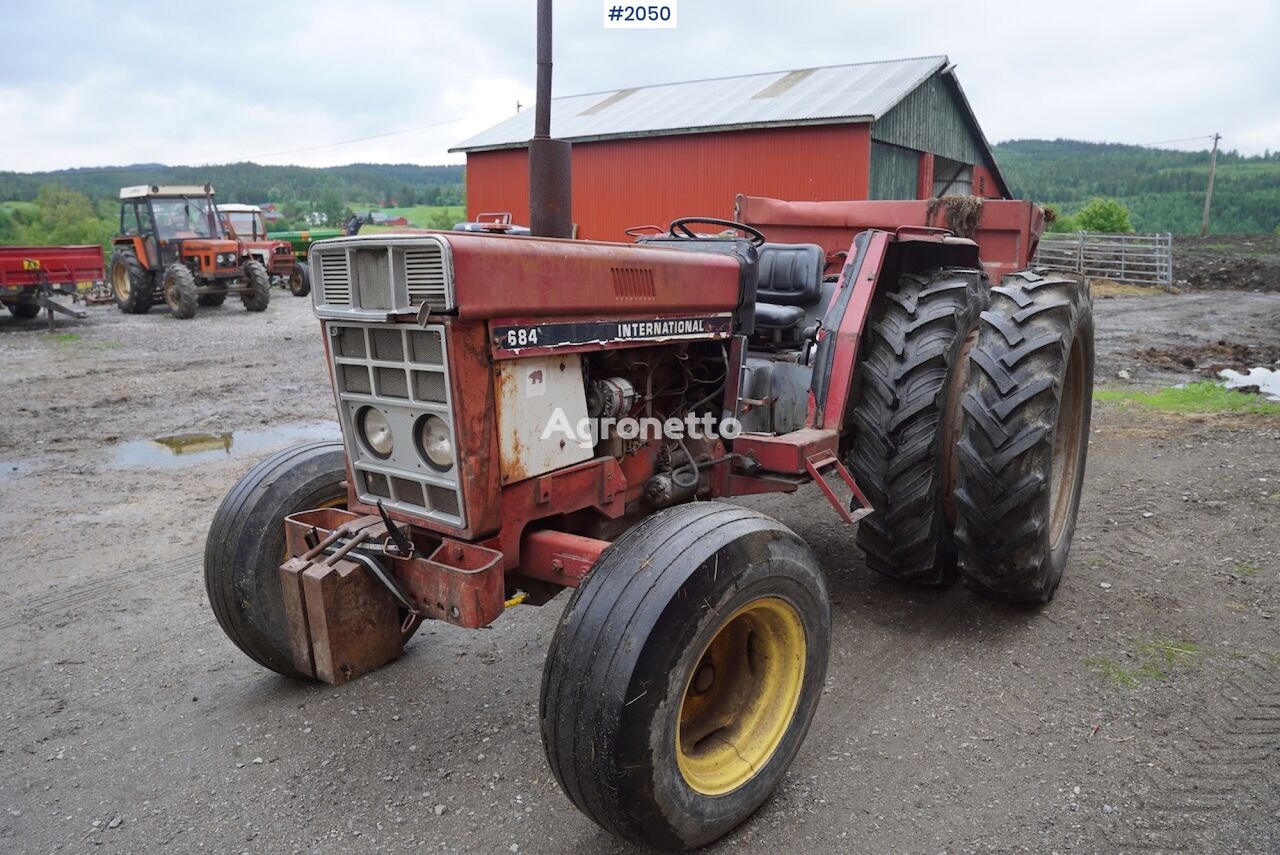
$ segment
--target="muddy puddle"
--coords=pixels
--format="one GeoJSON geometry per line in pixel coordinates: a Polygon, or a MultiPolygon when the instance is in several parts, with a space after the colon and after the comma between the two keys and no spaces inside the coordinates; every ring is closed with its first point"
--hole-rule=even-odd
{"type": "Polygon", "coordinates": [[[1131,352],[1141,362],[1153,368],[1174,371],[1193,371],[1207,377],[1223,377],[1222,372],[1245,373],[1255,370],[1268,371],[1272,369],[1254,368],[1280,362],[1280,345],[1267,345],[1245,344],[1220,340],[1214,343],[1166,348],[1149,348],[1131,352]]]}
{"type": "Polygon", "coordinates": [[[263,453],[310,440],[336,440],[341,437],[337,422],[320,422],[308,424],[290,424],[267,428],[211,432],[182,433],[123,443],[117,450],[112,463],[116,467],[170,468],[196,465],[228,458],[263,453]]]}
{"type": "Polygon", "coordinates": [[[1227,369],[1221,371],[1219,375],[1225,382],[1226,388],[1239,389],[1255,387],[1260,394],[1273,401],[1280,401],[1280,369],[1256,367],[1244,372],[1227,369]]]}

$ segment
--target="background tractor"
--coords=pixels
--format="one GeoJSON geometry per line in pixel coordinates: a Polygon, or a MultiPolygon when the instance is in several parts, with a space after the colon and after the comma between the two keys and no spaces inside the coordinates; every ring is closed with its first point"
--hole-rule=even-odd
{"type": "Polygon", "coordinates": [[[311,284],[311,272],[308,260],[308,252],[315,241],[343,236],[343,229],[322,227],[322,228],[276,231],[268,233],[268,239],[282,241],[289,245],[295,256],[297,266],[293,277],[290,281],[290,289],[297,295],[304,295],[310,292],[311,284]]]}
{"type": "Polygon", "coordinates": [[[272,283],[287,286],[294,296],[307,296],[310,288],[310,278],[305,263],[297,261],[293,247],[286,241],[268,238],[261,207],[254,205],[227,203],[219,203],[217,208],[227,234],[240,242],[242,259],[256,261],[265,268],[272,283]]]}
{"type": "Polygon", "coordinates": [[[119,310],[134,314],[145,314],[156,301],[164,300],[176,318],[193,318],[197,306],[220,306],[229,294],[239,294],[247,311],[265,311],[270,299],[270,283],[267,269],[257,260],[243,258],[240,243],[226,233],[214,202],[212,186],[141,186],[122,188],[119,233],[113,240],[113,249],[108,266],[111,284],[119,310]]]}
{"type": "Polygon", "coordinates": [[[279,451],[247,474],[223,500],[208,535],[204,577],[214,613],[229,637],[254,661],[289,677],[341,684],[397,658],[406,640],[426,619],[482,628],[519,603],[541,605],[565,587],[574,589],[551,643],[539,701],[542,737],[551,770],[572,802],[606,830],[663,850],[699,847],[730,831],[769,797],[800,749],[826,681],[831,618],[826,583],[812,549],[783,524],[723,499],[816,486],[831,503],[833,525],[854,524],[869,567],[907,582],[942,586],[957,577],[986,596],[1035,605],[1052,598],[1066,566],[1083,484],[1093,378],[1093,310],[1086,285],[1026,270],[1043,225],[1043,212],[1030,203],[963,198],[922,202],[795,203],[739,198],[739,222],[688,217],[628,245],[458,231],[371,235],[318,242],[312,249],[314,297],[343,437],[279,451]],[[602,431],[606,419],[657,419],[661,434],[602,431]],[[587,426],[586,439],[549,430],[556,423],[587,426]],[[692,420],[712,429],[681,434],[670,425],[692,420]],[[974,226],[965,237],[946,227],[949,217],[974,226]]]}

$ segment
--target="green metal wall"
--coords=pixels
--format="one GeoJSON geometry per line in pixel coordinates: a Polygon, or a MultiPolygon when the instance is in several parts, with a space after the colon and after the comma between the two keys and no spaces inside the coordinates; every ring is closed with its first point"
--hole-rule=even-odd
{"type": "Polygon", "coordinates": [[[882,199],[895,200],[916,198],[920,161],[920,155],[917,151],[873,140],[871,146],[869,199],[882,199]]]}
{"type": "MultiPolygon", "coordinates": [[[[920,151],[932,152],[964,163],[975,164],[982,162],[979,145],[973,136],[960,107],[946,86],[936,74],[919,86],[872,126],[872,139],[920,151]]],[[[872,170],[872,184],[876,182],[874,160],[872,170]]]]}

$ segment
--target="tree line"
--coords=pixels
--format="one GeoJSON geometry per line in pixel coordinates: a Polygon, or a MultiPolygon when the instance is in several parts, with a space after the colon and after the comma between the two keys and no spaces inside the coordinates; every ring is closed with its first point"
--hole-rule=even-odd
{"type": "Polygon", "coordinates": [[[34,201],[44,185],[58,184],[94,199],[116,199],[121,187],[148,184],[213,184],[219,201],[254,204],[279,203],[292,199],[316,202],[328,193],[342,199],[388,203],[393,200],[398,205],[465,205],[464,169],[463,165],[361,164],[322,168],[262,165],[246,162],[205,166],[168,166],[154,164],[63,170],[35,173],[0,172],[0,200],[34,201]]]}
{"type": "MultiPolygon", "coordinates": [[[[1110,197],[1128,209],[1134,230],[1148,232],[1199,233],[1210,159],[1208,149],[1190,152],[1129,145],[1063,140],[1026,139],[1006,142],[993,147],[996,158],[1015,195],[1052,206],[1063,218],[1078,214],[1094,197],[1110,197]]],[[[1280,151],[1247,157],[1232,150],[1218,151],[1210,232],[1222,234],[1271,234],[1280,222],[1280,151]]]]}

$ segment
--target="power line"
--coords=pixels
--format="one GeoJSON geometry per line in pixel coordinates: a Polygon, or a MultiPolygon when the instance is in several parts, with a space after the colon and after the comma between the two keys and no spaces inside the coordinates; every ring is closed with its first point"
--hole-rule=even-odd
{"type": "Polygon", "coordinates": [[[1211,134],[1186,138],[1160,141],[1155,142],[1134,144],[1141,147],[1146,147],[1186,142],[1214,139],[1215,135],[1211,134]]]}

